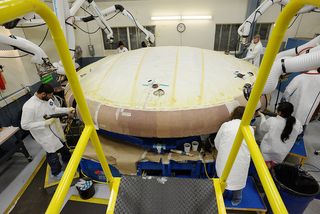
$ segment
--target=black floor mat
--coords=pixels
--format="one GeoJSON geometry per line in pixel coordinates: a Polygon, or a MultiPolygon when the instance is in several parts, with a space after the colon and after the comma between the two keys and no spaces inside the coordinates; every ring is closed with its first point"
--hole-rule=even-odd
{"type": "Polygon", "coordinates": [[[124,176],[121,180],[115,208],[115,213],[120,214],[124,213],[129,214],[188,214],[209,214],[218,213],[213,183],[212,180],[204,179],[188,179],[160,177],[150,177],[124,176]]]}

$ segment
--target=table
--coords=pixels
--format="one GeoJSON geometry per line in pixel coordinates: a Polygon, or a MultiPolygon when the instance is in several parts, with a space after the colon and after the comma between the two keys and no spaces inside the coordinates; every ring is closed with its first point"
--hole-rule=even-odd
{"type": "Polygon", "coordinates": [[[3,144],[12,137],[15,136],[17,140],[16,139],[15,144],[9,151],[3,152],[5,154],[2,156],[0,156],[0,163],[1,163],[9,159],[15,152],[19,152],[23,154],[27,159],[30,163],[32,161],[32,157],[28,152],[23,142],[18,135],[15,134],[20,130],[19,127],[15,127],[11,126],[12,127],[3,127],[1,131],[0,132],[0,146],[3,144]]]}

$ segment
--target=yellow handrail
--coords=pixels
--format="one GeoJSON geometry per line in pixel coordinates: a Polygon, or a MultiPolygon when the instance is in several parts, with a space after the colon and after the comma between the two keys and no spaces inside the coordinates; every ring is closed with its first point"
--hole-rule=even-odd
{"type": "MultiPolygon", "coordinates": [[[[70,55],[68,50],[68,46],[57,18],[45,4],[38,0],[5,0],[0,3],[0,24],[10,21],[27,13],[34,12],[40,15],[47,24],[49,28],[65,70],[72,90],[76,101],[79,107],[80,113],[85,124],[85,127],[68,165],[61,181],[46,212],[49,213],[59,213],[72,180],[75,171],[78,165],[89,138],[90,138],[96,150],[98,157],[108,181],[109,186],[111,187],[114,179],[112,175],[102,149],[87,105],[70,55]]],[[[280,15],[275,25],[260,68],[258,76],[247,106],[229,157],[222,175],[220,179],[222,190],[225,189],[226,180],[229,174],[243,138],[245,138],[255,165],[271,206],[274,213],[288,213],[275,186],[258,147],[250,131],[249,126],[250,121],[253,115],[272,65],[275,55],[278,51],[285,32],[293,16],[305,5],[314,5],[320,8],[320,0],[291,0],[280,15]]]]}
{"type": "Polygon", "coordinates": [[[80,113],[84,122],[85,126],[78,143],[70,160],[63,176],[55,193],[47,210],[47,213],[59,213],[74,176],[74,174],[79,164],[82,155],[90,137],[96,151],[106,177],[110,188],[112,187],[113,177],[104,154],[89,111],[86,101],[79,82],[71,56],[69,52],[67,43],[60,25],[56,17],[50,8],[42,2],[38,0],[5,0],[0,2],[0,24],[5,23],[25,14],[32,12],[39,14],[48,26],[63,65],[74,96],[79,108],[80,113]]]}
{"type": "Polygon", "coordinates": [[[224,202],[223,193],[223,191],[222,191],[219,179],[215,178],[211,180],[213,180],[214,188],[215,193],[216,191],[216,199],[218,211],[219,214],[226,214],[226,210],[224,202]]]}
{"type": "MultiPolygon", "coordinates": [[[[94,129],[94,127],[92,126],[85,126],[84,130],[83,131],[77,144],[77,149],[73,151],[72,157],[69,162],[65,170],[63,177],[59,183],[59,185],[51,201],[51,202],[56,201],[60,201],[65,201],[60,199],[64,199],[67,193],[63,190],[67,189],[68,192],[68,190],[74,177],[77,167],[79,164],[80,160],[88,142],[90,136],[94,129]]],[[[54,203],[50,203],[47,212],[50,213],[49,209],[50,211],[51,206],[56,206],[56,204],[54,203]]]]}
{"type": "Polygon", "coordinates": [[[276,22],[266,49],[266,51],[260,67],[256,81],[247,105],[238,131],[225,167],[220,179],[221,187],[224,191],[226,185],[226,181],[240,147],[243,138],[246,140],[255,166],[272,209],[274,213],[284,214],[288,213],[279,194],[279,193],[268,170],[261,153],[249,128],[249,125],[252,118],[261,95],[272,65],[277,53],[278,52],[285,33],[288,27],[290,21],[297,12],[305,5],[313,5],[320,8],[320,0],[291,0],[283,9],[276,22]]]}

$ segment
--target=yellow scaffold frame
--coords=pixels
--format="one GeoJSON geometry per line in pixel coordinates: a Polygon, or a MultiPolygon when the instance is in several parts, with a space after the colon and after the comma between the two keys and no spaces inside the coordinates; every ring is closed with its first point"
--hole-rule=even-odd
{"type": "MultiPolygon", "coordinates": [[[[68,50],[68,46],[62,30],[56,17],[49,7],[39,0],[2,0],[0,3],[0,25],[28,13],[34,12],[41,16],[48,26],[53,39],[64,67],[72,90],[85,126],[78,143],[55,193],[46,212],[47,213],[59,213],[83,153],[90,138],[93,144],[100,162],[107,179],[107,182],[114,195],[117,195],[120,179],[114,179],[111,172],[104,154],[87,105],[79,82],[71,56],[68,50]]],[[[226,184],[226,180],[229,174],[243,138],[246,140],[254,163],[274,213],[285,214],[287,211],[269,172],[254,138],[250,132],[249,125],[251,119],[253,115],[272,65],[290,21],[295,14],[305,5],[314,5],[320,8],[320,0],[291,0],[281,13],[275,24],[264,58],[261,65],[257,79],[244,114],[243,118],[223,173],[219,180],[215,179],[215,183],[220,182],[221,190],[219,196],[219,213],[225,213],[223,203],[221,205],[221,191],[224,191],[226,184]]],[[[115,200],[110,202],[114,204],[115,200]]]]}
{"type": "Polygon", "coordinates": [[[257,78],[247,105],[238,131],[225,167],[220,180],[222,189],[224,190],[226,185],[226,181],[240,147],[243,139],[245,139],[250,151],[251,156],[265,191],[273,212],[277,214],[284,214],[288,213],[271,176],[256,142],[250,130],[250,122],[253,117],[255,110],[260,98],[273,63],[286,31],[288,28],[290,21],[293,17],[303,6],[308,5],[320,6],[320,0],[291,0],[284,8],[280,14],[276,22],[266,49],[258,74],[257,78]]]}
{"type": "Polygon", "coordinates": [[[75,69],[71,56],[69,52],[67,42],[57,18],[50,8],[44,3],[38,0],[5,0],[0,2],[0,24],[5,23],[25,14],[32,12],[38,13],[48,26],[63,65],[71,88],[74,93],[75,99],[79,107],[79,110],[85,125],[84,129],[66,169],[48,208],[46,213],[59,213],[76,171],[83,153],[89,140],[90,139],[93,144],[107,179],[110,189],[112,188],[112,184],[114,179],[112,175],[104,154],[87,105],[75,69]]]}

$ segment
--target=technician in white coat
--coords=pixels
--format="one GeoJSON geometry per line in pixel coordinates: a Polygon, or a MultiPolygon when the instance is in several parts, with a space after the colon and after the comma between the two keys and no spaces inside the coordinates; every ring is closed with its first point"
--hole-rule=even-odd
{"type": "Polygon", "coordinates": [[[62,158],[63,162],[67,163],[70,158],[70,154],[68,149],[63,143],[65,140],[62,128],[59,119],[51,119],[45,120],[43,115],[48,115],[60,113],[70,113],[75,110],[72,108],[61,108],[56,106],[51,98],[52,98],[54,90],[52,86],[48,84],[42,84],[39,88],[35,95],[28,100],[24,105],[22,110],[21,127],[26,130],[29,130],[34,138],[42,147],[46,151],[47,155],[47,161],[51,168],[51,172],[54,177],[58,179],[62,178],[63,171],[61,171],[62,166],[59,160],[58,152],[61,153],[62,158]]]}
{"type": "MultiPolygon", "coordinates": [[[[234,111],[231,117],[231,121],[223,123],[218,132],[215,139],[215,146],[218,151],[216,162],[216,169],[218,177],[221,177],[224,168],[229,155],[241,121],[244,111],[244,107],[238,106],[234,111]]],[[[250,163],[250,154],[249,150],[244,139],[241,145],[239,151],[229,175],[226,182],[226,189],[232,191],[233,195],[231,201],[234,206],[238,205],[242,199],[242,189],[245,187],[250,163]]],[[[253,134],[253,129],[251,126],[250,128],[253,134]]]]}
{"type": "Polygon", "coordinates": [[[266,132],[261,143],[260,148],[267,165],[270,168],[277,163],[282,163],[285,158],[289,152],[292,148],[298,136],[302,131],[302,127],[299,121],[294,117],[292,115],[294,108],[292,104],[288,102],[279,103],[277,110],[277,116],[266,119],[264,115],[260,112],[261,118],[260,130],[266,132]]]}
{"type": "Polygon", "coordinates": [[[263,51],[263,47],[262,44],[260,40],[260,35],[255,35],[249,47],[245,58],[242,58],[245,60],[250,62],[254,65],[258,67],[259,67],[260,63],[260,55],[261,55],[263,51]]]}
{"type": "Polygon", "coordinates": [[[320,102],[320,68],[319,71],[313,70],[306,73],[303,73],[297,76],[290,82],[285,91],[282,97],[287,101],[293,104],[295,110],[293,114],[304,126],[309,124],[309,122],[312,116],[320,102]]]}
{"type": "Polygon", "coordinates": [[[117,47],[117,52],[120,53],[126,52],[129,50],[123,45],[125,44],[121,41],[119,41],[118,48],[117,47]]]}

